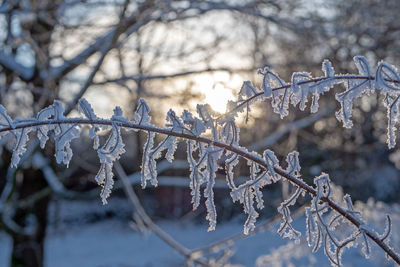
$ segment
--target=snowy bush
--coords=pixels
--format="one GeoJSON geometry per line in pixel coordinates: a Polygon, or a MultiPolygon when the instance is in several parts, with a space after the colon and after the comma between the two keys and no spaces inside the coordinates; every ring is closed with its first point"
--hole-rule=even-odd
{"type": "Polygon", "coordinates": [[[308,194],[311,198],[310,206],[306,210],[306,234],[308,244],[314,252],[322,248],[333,266],[341,266],[341,256],[345,248],[359,245],[366,258],[371,254],[371,241],[383,249],[389,258],[400,265],[400,255],[391,248],[390,239],[392,226],[390,216],[386,215],[386,228],[381,234],[369,227],[361,212],[355,209],[350,195],[344,195],[343,200],[333,201],[332,194],[331,179],[328,174],[322,173],[314,178],[314,185],[308,185],[301,177],[301,168],[299,162],[299,152],[293,151],[287,155],[285,164],[281,164],[273,151],[266,149],[262,155],[240,146],[239,139],[239,129],[236,122],[239,112],[249,111],[249,106],[259,100],[270,99],[274,111],[282,117],[289,115],[289,105],[298,106],[301,111],[309,104],[312,113],[318,112],[320,96],[332,89],[334,85],[343,84],[346,90],[335,95],[342,108],[336,112],[337,119],[342,122],[344,127],[352,127],[352,108],[354,100],[364,95],[379,93],[383,95],[388,119],[387,141],[389,149],[396,146],[396,129],[400,116],[400,78],[396,68],[384,62],[379,63],[374,73],[364,57],[354,57],[359,74],[336,74],[330,62],[326,59],[321,66],[324,76],[315,78],[308,73],[293,73],[291,83],[284,82],[277,74],[266,68],[259,71],[262,76],[262,87],[257,89],[250,81],[244,82],[236,102],[229,102],[226,114],[219,114],[213,111],[209,105],[197,105],[197,116],[186,110],[179,116],[172,110],[168,111],[165,127],[157,127],[151,123],[150,108],[144,99],[140,99],[133,121],[123,116],[121,108],[116,107],[111,118],[107,119],[99,118],[85,99],[80,99],[78,109],[82,117],[65,117],[62,103],[56,100],[52,105],[38,112],[35,118],[10,118],[4,107],[0,106],[0,133],[2,138],[15,138],[11,165],[16,167],[26,151],[30,132],[36,132],[42,149],[52,135],[55,143],[55,156],[58,163],[68,165],[73,155],[70,143],[74,139],[79,138],[83,127],[90,127],[89,133],[100,162],[100,168],[95,179],[102,188],[100,195],[102,201],[105,205],[113,187],[113,165],[127,151],[121,135],[121,129],[129,131],[143,131],[147,133],[147,140],[144,145],[141,169],[141,184],[144,189],[148,183],[157,187],[157,161],[165,152],[165,159],[173,162],[178,140],[185,141],[187,146],[187,158],[190,168],[190,186],[194,210],[199,206],[201,198],[201,186],[205,185],[204,194],[210,231],[216,228],[217,214],[214,202],[214,187],[218,168],[223,165],[226,170],[226,181],[231,191],[232,200],[241,202],[247,218],[244,224],[244,233],[247,234],[254,230],[258,212],[264,205],[262,190],[265,186],[286,178],[295,188],[291,196],[282,202],[278,209],[283,219],[277,232],[282,236],[298,241],[302,233],[293,227],[290,209],[296,202],[299,196],[308,194]],[[240,185],[235,181],[233,170],[240,159],[246,160],[250,171],[249,179],[240,185]],[[99,132],[108,132],[108,139],[100,145],[99,132]],[[156,145],[155,141],[156,135],[161,135],[165,138],[156,145]]]}

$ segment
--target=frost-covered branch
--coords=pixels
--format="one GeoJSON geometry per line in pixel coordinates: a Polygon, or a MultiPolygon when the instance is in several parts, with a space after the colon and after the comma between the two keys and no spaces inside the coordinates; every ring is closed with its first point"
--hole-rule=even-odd
{"type": "Polygon", "coordinates": [[[256,101],[270,98],[274,113],[280,114],[281,118],[287,116],[289,111],[289,105],[298,106],[301,111],[305,110],[307,102],[310,102],[310,109],[313,114],[319,110],[319,100],[320,96],[329,91],[334,85],[341,84],[345,87],[344,91],[336,94],[336,100],[340,103],[341,107],[336,113],[336,118],[343,123],[343,127],[350,128],[353,124],[351,119],[353,102],[358,98],[364,95],[368,95],[374,92],[378,92],[384,96],[384,105],[387,109],[388,125],[388,137],[387,142],[389,148],[393,148],[396,143],[396,137],[395,133],[400,117],[400,76],[395,67],[385,62],[380,62],[376,68],[375,72],[372,72],[366,58],[361,56],[355,56],[354,60],[360,74],[336,74],[330,62],[326,59],[321,66],[325,76],[315,78],[309,73],[301,72],[293,73],[291,83],[286,83],[275,73],[268,68],[260,69],[259,74],[263,75],[261,89],[254,86],[248,81],[244,82],[237,101],[229,103],[226,113],[218,117],[221,120],[228,116],[233,116],[242,111],[248,110],[250,105],[256,101]]]}
{"type": "MultiPolygon", "coordinates": [[[[341,206],[332,200],[329,176],[322,174],[314,180],[315,188],[303,181],[300,173],[299,154],[296,150],[288,154],[286,159],[287,167],[283,169],[273,151],[266,149],[262,155],[249,151],[239,145],[239,129],[235,122],[234,111],[222,117],[211,109],[209,105],[197,105],[198,117],[185,110],[180,117],[171,109],[167,115],[165,128],[155,126],[151,123],[150,108],[144,100],[140,99],[133,121],[123,116],[121,108],[115,107],[113,116],[108,119],[99,118],[85,99],[80,99],[79,110],[83,117],[65,117],[63,105],[58,101],[39,112],[35,118],[11,119],[4,108],[0,106],[0,137],[8,136],[15,139],[15,143],[11,165],[16,167],[25,152],[30,133],[35,131],[43,149],[52,132],[55,143],[55,155],[58,163],[68,165],[72,157],[71,141],[79,137],[83,126],[89,126],[89,135],[93,142],[93,149],[97,151],[100,163],[100,169],[96,176],[96,181],[102,187],[101,198],[105,205],[113,187],[113,165],[125,152],[125,145],[122,138],[121,129],[147,132],[147,140],[144,145],[141,169],[141,183],[144,188],[148,182],[157,187],[157,160],[164,155],[169,162],[173,161],[178,139],[184,139],[187,144],[187,160],[191,171],[190,180],[193,208],[198,208],[203,193],[205,200],[209,230],[215,230],[217,218],[213,192],[216,181],[216,173],[221,164],[227,169],[226,181],[231,191],[232,199],[243,204],[244,211],[248,216],[244,226],[244,234],[254,230],[258,214],[257,209],[262,209],[264,205],[262,190],[265,186],[276,182],[283,178],[289,181],[295,188],[294,193],[278,207],[283,219],[278,232],[285,237],[298,239],[301,233],[293,228],[290,209],[296,202],[298,197],[307,193],[313,198],[311,206],[308,210],[308,228],[307,232],[309,243],[316,251],[323,243],[325,252],[333,265],[340,265],[343,248],[361,243],[365,254],[369,255],[368,237],[384,250],[394,261],[400,264],[400,257],[389,245],[391,221],[388,216],[387,230],[381,235],[366,226],[359,212],[354,210],[350,198],[345,198],[345,207],[341,206]],[[233,168],[238,162],[239,158],[246,160],[250,171],[249,179],[238,185],[234,177],[233,168]],[[354,231],[344,238],[338,238],[335,228],[339,223],[346,222],[353,225],[354,231]],[[98,133],[108,131],[108,139],[101,145],[98,133]],[[159,143],[154,142],[157,134],[165,136],[159,143]],[[206,131],[212,137],[205,137],[206,131]],[[327,218],[332,213],[333,218],[327,218]],[[206,187],[202,193],[202,186],[206,187]]],[[[379,90],[390,98],[393,94],[397,94],[398,74],[385,63],[381,63],[377,69],[375,78],[365,74],[369,72],[364,59],[356,58],[361,75],[335,75],[330,63],[323,62],[325,77],[312,81],[308,74],[295,74],[292,85],[288,86],[275,74],[266,69],[261,72],[264,76],[263,93],[266,97],[271,97],[274,109],[283,116],[287,114],[289,99],[295,104],[300,103],[300,108],[304,109],[308,94],[313,93],[312,112],[318,108],[318,98],[334,84],[346,80],[348,85],[347,90],[336,97],[343,105],[337,116],[349,127],[349,114],[353,99],[373,90],[379,90]],[[282,86],[278,90],[272,86],[282,86]],[[374,79],[375,89],[371,87],[374,79]]],[[[257,90],[247,81],[242,88],[238,101],[250,105],[249,99],[257,95],[257,90]]],[[[397,121],[397,99],[389,114],[389,118],[397,121]]],[[[51,182],[53,186],[60,188],[59,184],[51,182]]],[[[230,107],[234,110],[234,102],[230,107]]]]}

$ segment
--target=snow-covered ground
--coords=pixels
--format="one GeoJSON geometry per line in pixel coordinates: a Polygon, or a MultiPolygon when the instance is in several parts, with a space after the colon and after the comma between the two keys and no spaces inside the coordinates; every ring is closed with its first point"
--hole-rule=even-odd
{"type": "MultiPolygon", "coordinates": [[[[129,211],[129,207],[123,199],[112,198],[108,206],[103,206],[96,201],[92,202],[62,202],[50,209],[50,223],[45,248],[45,267],[67,267],[74,266],[97,267],[160,266],[184,266],[184,258],[152,233],[141,235],[129,227],[129,219],[121,215],[129,211]],[[114,216],[109,216],[112,210],[114,216]],[[56,210],[55,216],[51,215],[56,210]]],[[[312,254],[304,242],[299,245],[283,240],[277,233],[275,224],[271,229],[243,239],[230,246],[235,252],[229,262],[236,265],[249,266],[310,266],[331,266],[322,251],[312,254]]],[[[243,227],[240,221],[237,219],[232,221],[218,224],[216,231],[207,232],[208,225],[187,221],[157,221],[159,226],[187,248],[194,249],[241,232],[243,227]]],[[[364,259],[358,248],[345,251],[343,261],[346,266],[392,266],[376,248],[378,255],[369,260],[364,259]]],[[[0,233],[0,266],[8,266],[11,245],[11,241],[4,233],[0,233]]],[[[299,217],[294,225],[304,233],[304,217],[299,217]]]]}

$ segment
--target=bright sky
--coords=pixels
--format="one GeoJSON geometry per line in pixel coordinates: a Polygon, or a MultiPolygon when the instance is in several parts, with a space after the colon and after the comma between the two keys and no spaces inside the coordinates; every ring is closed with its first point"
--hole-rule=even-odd
{"type": "Polygon", "coordinates": [[[226,106],[228,101],[230,100],[234,100],[234,97],[232,93],[232,90],[227,88],[222,84],[221,83],[217,83],[214,87],[210,89],[206,89],[204,93],[205,95],[205,102],[209,104],[212,108],[214,110],[220,113],[224,113],[226,110],[226,106]]]}

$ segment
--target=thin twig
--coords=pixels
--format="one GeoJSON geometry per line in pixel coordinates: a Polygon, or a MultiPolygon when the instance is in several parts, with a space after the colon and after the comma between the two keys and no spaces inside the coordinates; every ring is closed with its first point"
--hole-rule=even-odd
{"type": "MultiPolygon", "coordinates": [[[[144,209],[135,193],[132,188],[130,184],[126,181],[127,175],[118,161],[114,162],[114,168],[118,177],[122,181],[124,191],[126,195],[130,201],[137,212],[149,228],[151,230],[161,239],[181,254],[186,258],[191,258],[191,251],[185,247],[164,231],[156,224],[152,220],[147,214],[144,209]]],[[[205,266],[208,266],[207,262],[203,259],[193,259],[197,262],[205,266]]]]}

